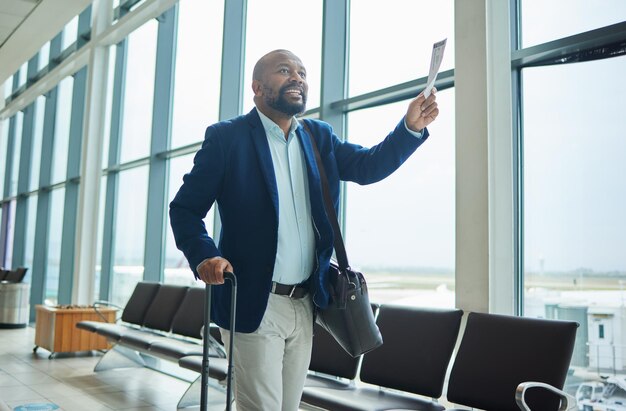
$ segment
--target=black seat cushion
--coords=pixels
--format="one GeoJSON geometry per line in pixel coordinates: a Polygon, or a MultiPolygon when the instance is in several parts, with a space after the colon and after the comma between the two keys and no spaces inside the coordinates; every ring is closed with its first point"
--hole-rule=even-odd
{"type": "Polygon", "coordinates": [[[462,310],[441,310],[383,305],[380,310],[377,322],[385,344],[364,356],[360,376],[363,382],[435,398],[441,397],[446,372],[458,335],[462,314],[462,310]]]}
{"type": "Polygon", "coordinates": [[[196,338],[202,338],[201,331],[204,321],[204,313],[205,289],[200,287],[191,287],[186,294],[173,319],[172,326],[172,332],[176,334],[196,338]]]}
{"type": "MultiPolygon", "coordinates": [[[[227,376],[228,366],[228,362],[226,358],[215,358],[211,357],[209,361],[209,377],[219,380],[224,380],[227,376]]],[[[191,370],[200,373],[202,368],[202,356],[193,355],[184,357],[179,360],[179,365],[183,368],[191,370]]]]}
{"type": "Polygon", "coordinates": [[[166,341],[171,338],[151,332],[148,330],[128,330],[122,334],[119,339],[119,344],[133,348],[137,350],[143,351],[147,351],[152,344],[157,341],[166,341]]]}
{"type": "MultiPolygon", "coordinates": [[[[192,355],[197,355],[201,356],[203,353],[203,346],[196,343],[175,340],[169,339],[171,340],[162,340],[153,342],[150,346],[149,350],[151,354],[164,358],[173,359],[177,361],[181,358],[192,355]]],[[[217,356],[217,354],[214,350],[210,350],[210,355],[217,356]]]]}
{"type": "MultiPolygon", "coordinates": [[[[481,409],[505,411],[519,411],[515,399],[515,391],[520,382],[535,381],[546,383],[562,389],[567,373],[573,350],[578,323],[568,321],[561,321],[477,313],[470,313],[462,340],[450,376],[447,395],[448,400],[454,403],[481,409]]],[[[557,396],[545,390],[528,391],[527,402],[532,410],[558,410],[559,400],[557,396]]]]}
{"type": "Polygon", "coordinates": [[[445,409],[442,405],[428,399],[418,397],[413,395],[386,391],[381,390],[377,387],[373,388],[367,387],[352,390],[340,389],[333,389],[314,387],[305,387],[303,391],[302,401],[308,404],[334,411],[378,411],[402,409],[428,411],[441,411],[445,409]]]}
{"type": "Polygon", "coordinates": [[[138,325],[142,325],[147,311],[151,304],[155,295],[160,287],[160,283],[144,282],[139,282],[136,286],[131,296],[126,304],[121,317],[122,321],[138,325]]]}
{"type": "Polygon", "coordinates": [[[134,329],[122,324],[101,323],[102,325],[97,327],[95,331],[98,334],[105,337],[110,340],[118,342],[123,334],[133,330],[134,329]]]}
{"type": "Polygon", "coordinates": [[[145,315],[144,326],[151,329],[166,331],[170,331],[173,319],[184,298],[188,291],[188,287],[184,286],[164,284],[160,286],[149,307],[145,315]]]}
{"type": "Polygon", "coordinates": [[[330,334],[318,324],[315,323],[311,360],[308,370],[348,379],[354,379],[356,376],[360,359],[359,357],[355,358],[346,353],[330,334]]]}

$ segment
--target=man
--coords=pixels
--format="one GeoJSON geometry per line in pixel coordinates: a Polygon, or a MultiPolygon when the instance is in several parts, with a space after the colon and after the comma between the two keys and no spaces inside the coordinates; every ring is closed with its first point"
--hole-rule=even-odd
{"type": "MultiPolygon", "coordinates": [[[[254,69],[252,86],[256,108],[246,115],[208,127],[203,145],[196,155],[193,167],[170,206],[171,223],[178,248],[184,252],[196,277],[209,284],[223,284],[224,271],[234,272],[238,280],[237,318],[234,352],[235,398],[238,410],[297,411],[310,359],[314,306],[325,307],[329,298],[326,286],[326,274],[333,249],[332,228],[325,214],[319,174],[310,139],[315,138],[326,172],[333,201],[338,208],[340,179],[365,184],[381,180],[397,169],[429,135],[426,127],[439,113],[434,93],[426,99],[421,94],[409,104],[407,114],[383,142],[370,149],[340,141],[327,123],[311,120],[297,120],[294,116],[305,111],[308,88],[305,68],[298,57],[286,50],[274,50],[260,59],[254,69]],[[216,201],[222,224],[219,246],[208,236],[202,220],[216,201]],[[306,121],[313,135],[307,135],[301,121],[306,121]]],[[[212,320],[220,326],[224,341],[228,340],[229,329],[230,285],[213,287],[212,320]]]]}

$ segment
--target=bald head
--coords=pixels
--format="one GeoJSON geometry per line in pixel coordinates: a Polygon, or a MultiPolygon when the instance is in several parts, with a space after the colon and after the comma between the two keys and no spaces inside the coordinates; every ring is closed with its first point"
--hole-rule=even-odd
{"type": "Polygon", "coordinates": [[[299,58],[289,50],[281,49],[277,49],[266,54],[260,58],[257,62],[254,67],[253,74],[253,80],[257,80],[261,81],[268,68],[278,59],[284,59],[295,60],[302,65],[302,64],[299,58]]]}
{"type": "Polygon", "coordinates": [[[306,78],[306,70],[301,61],[296,55],[287,50],[279,49],[266,54],[257,62],[254,68],[252,85],[255,105],[260,111],[275,121],[280,118],[290,121],[292,116],[305,111],[308,88],[306,78]]]}

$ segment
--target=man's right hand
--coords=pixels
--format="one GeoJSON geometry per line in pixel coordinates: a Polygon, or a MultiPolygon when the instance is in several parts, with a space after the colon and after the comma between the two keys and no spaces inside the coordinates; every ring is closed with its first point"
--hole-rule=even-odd
{"type": "Polygon", "coordinates": [[[234,271],[232,266],[229,261],[221,257],[212,257],[204,260],[197,268],[197,272],[201,280],[208,284],[224,284],[224,271],[232,272],[234,271]]]}

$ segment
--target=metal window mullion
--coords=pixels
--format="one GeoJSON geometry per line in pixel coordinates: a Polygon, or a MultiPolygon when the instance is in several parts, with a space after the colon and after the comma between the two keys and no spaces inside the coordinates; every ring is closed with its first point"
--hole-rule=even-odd
{"type": "Polygon", "coordinates": [[[172,110],[176,38],[178,15],[178,3],[159,17],[156,58],[152,126],[151,152],[149,173],[146,229],[143,279],[147,281],[163,281],[164,275],[164,252],[167,199],[168,161],[156,154],[168,149],[170,143],[172,110]]]}
{"type": "MultiPolygon", "coordinates": [[[[49,233],[50,207],[51,190],[47,189],[40,189],[38,197],[36,224],[34,244],[34,251],[31,284],[30,307],[30,320],[35,321],[35,305],[44,303],[47,272],[49,233]]],[[[58,93],[58,85],[48,93],[45,104],[42,144],[42,151],[39,182],[39,187],[46,187],[50,186],[53,161],[56,116],[58,93]]]]}
{"type": "Polygon", "coordinates": [[[91,35],[92,4],[90,4],[84,11],[79,14],[77,32],[76,48],[79,49],[89,42],[91,35]]]}
{"type": "MultiPolygon", "coordinates": [[[[25,265],[26,232],[28,211],[28,202],[30,198],[25,194],[29,192],[30,173],[32,158],[32,143],[33,137],[36,106],[36,101],[33,101],[24,111],[22,133],[22,138],[20,150],[20,160],[17,193],[17,197],[13,244],[13,254],[12,263],[14,267],[25,265]]],[[[38,65],[38,53],[28,61],[27,79],[31,78],[36,73],[38,65]]]]}
{"type": "MultiPolygon", "coordinates": [[[[42,188],[50,186],[53,162],[56,117],[58,94],[58,85],[47,93],[45,104],[40,171],[39,180],[39,191],[37,207],[33,262],[31,282],[30,308],[30,320],[35,321],[35,305],[44,303],[47,272],[49,233],[50,205],[51,190],[42,188]]],[[[53,38],[50,44],[49,63],[57,58],[61,51],[63,33],[62,31],[53,38]]]]}
{"type": "MultiPolygon", "coordinates": [[[[514,264],[515,268],[514,275],[514,315],[523,315],[524,282],[523,261],[523,209],[522,205],[523,191],[522,153],[521,114],[521,69],[512,65],[511,74],[512,116],[512,133],[514,152],[513,200],[514,214],[514,264]]],[[[512,55],[521,48],[521,5],[519,0],[510,0],[511,42],[512,55]]]]}
{"type": "Polygon", "coordinates": [[[59,274],[58,304],[70,304],[72,297],[74,268],[75,246],[77,222],[74,217],[78,212],[78,204],[80,168],[82,145],[82,133],[84,120],[87,73],[87,68],[83,67],[74,76],[69,136],[66,183],[65,188],[65,197],[63,209],[63,222],[61,238],[61,246],[59,274]]]}
{"type": "MultiPolygon", "coordinates": [[[[99,296],[100,300],[110,300],[112,287],[114,252],[117,192],[119,176],[119,172],[109,172],[107,176],[104,211],[103,234],[99,296]]],[[[108,161],[106,166],[111,167],[119,163],[120,155],[120,144],[123,113],[123,100],[125,84],[127,57],[127,38],[117,44],[111,113],[111,120],[108,161]]]]}
{"type": "MultiPolygon", "coordinates": [[[[219,113],[219,120],[225,120],[241,115],[243,104],[243,95],[244,73],[247,14],[247,0],[229,0],[224,2],[223,42],[222,47],[222,56],[219,113]]],[[[217,206],[215,207],[213,237],[219,238],[221,227],[221,223],[217,206]]]]}
{"type": "MultiPolygon", "coordinates": [[[[13,157],[16,129],[16,115],[13,115],[8,121],[8,128],[6,154],[4,181],[4,189],[0,196],[2,198],[8,198],[10,195],[10,191],[13,163],[13,157]]],[[[10,212],[10,202],[8,201],[1,204],[2,210],[2,217],[0,221],[0,266],[4,267],[6,264],[8,237],[8,224],[10,212]]],[[[18,82],[17,76],[14,75],[13,80],[12,89],[16,89],[18,82]]]]}
{"type": "MultiPolygon", "coordinates": [[[[321,76],[320,119],[330,124],[339,137],[346,140],[347,128],[346,124],[347,116],[343,110],[332,107],[331,103],[343,100],[347,98],[349,33],[349,0],[324,0],[323,9],[322,60],[321,76]]],[[[340,186],[340,199],[339,222],[347,242],[345,208],[346,210],[346,183],[342,182],[340,186]]]]}

